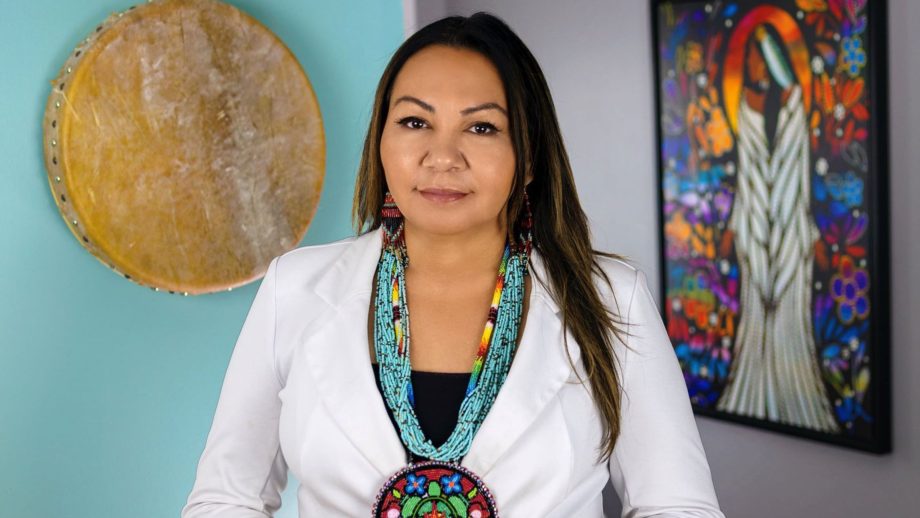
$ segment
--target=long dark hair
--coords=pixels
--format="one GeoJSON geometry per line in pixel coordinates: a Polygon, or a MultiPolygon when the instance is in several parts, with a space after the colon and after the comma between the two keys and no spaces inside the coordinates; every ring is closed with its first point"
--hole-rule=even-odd
{"type": "Polygon", "coordinates": [[[380,211],[387,188],[379,148],[395,78],[407,60],[418,51],[430,45],[442,45],[476,51],[492,61],[498,71],[505,88],[511,139],[517,160],[505,216],[509,233],[523,208],[523,194],[526,187],[533,216],[533,246],[544,258],[551,285],[547,287],[562,311],[563,325],[579,344],[583,363],[603,425],[603,439],[599,449],[601,457],[607,459],[612,452],[620,430],[620,378],[614,365],[612,333],[621,337],[619,316],[607,308],[593,280],[592,272],[601,276],[613,292],[609,278],[599,264],[597,256],[624,259],[620,255],[593,250],[588,222],[579,202],[567,153],[564,146],[549,88],[536,59],[517,35],[500,19],[486,12],[478,12],[468,17],[452,16],[433,22],[413,34],[396,50],[381,77],[376,92],[373,110],[356,181],[352,217],[356,233],[377,229],[381,223],[380,211]],[[525,171],[532,167],[533,180],[525,187],[525,171]]]}

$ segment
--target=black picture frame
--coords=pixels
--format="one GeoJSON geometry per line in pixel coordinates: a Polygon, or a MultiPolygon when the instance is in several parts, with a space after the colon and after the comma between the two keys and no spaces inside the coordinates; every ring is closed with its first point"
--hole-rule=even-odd
{"type": "MultiPolygon", "coordinates": [[[[849,43],[846,47],[829,32],[834,30],[828,20],[822,20],[821,11],[804,11],[794,0],[773,0],[774,1],[735,0],[731,1],[649,0],[655,85],[656,170],[657,174],[658,242],[659,243],[660,296],[662,316],[685,376],[695,414],[798,437],[878,454],[890,453],[893,444],[891,443],[890,215],[889,215],[889,175],[888,153],[888,63],[887,63],[887,6],[884,0],[866,0],[865,11],[856,14],[865,16],[865,26],[857,33],[859,18],[855,20],[846,12],[850,25],[846,25],[840,20],[836,30],[837,35],[850,34],[842,39],[849,43]],[[730,344],[725,343],[726,329],[733,328],[736,334],[745,306],[740,303],[732,314],[730,304],[723,314],[720,310],[715,320],[723,334],[721,341],[711,339],[719,336],[710,329],[704,334],[702,325],[696,334],[704,337],[696,340],[692,331],[695,329],[687,315],[692,308],[679,302],[687,299],[681,295],[672,297],[672,294],[694,292],[697,288],[681,291],[683,285],[674,280],[697,268],[705,269],[706,260],[714,263],[708,268],[718,273],[706,278],[718,278],[721,284],[730,275],[736,275],[734,285],[737,291],[749,279],[749,286],[775,287],[779,283],[757,284],[754,279],[763,279],[755,276],[754,272],[761,271],[750,265],[748,278],[738,274],[743,248],[746,264],[755,264],[754,258],[757,240],[750,238],[751,233],[736,241],[733,233],[729,238],[725,229],[750,229],[755,224],[743,225],[739,223],[734,227],[721,220],[723,227],[715,227],[713,234],[721,233],[722,239],[712,237],[717,246],[717,254],[710,257],[711,247],[700,247],[703,252],[691,260],[682,255],[685,244],[691,250],[703,239],[698,236],[685,240],[683,236],[688,227],[692,229],[707,229],[705,225],[689,224],[683,213],[678,217],[679,210],[673,208],[680,205],[674,199],[680,199],[682,185],[694,184],[679,175],[691,170],[691,155],[699,155],[700,149],[695,149],[693,153],[677,151],[683,145],[673,142],[680,139],[673,132],[679,132],[680,125],[677,115],[684,115],[684,130],[687,132],[687,142],[695,138],[690,136],[690,120],[717,121],[704,130],[705,139],[697,139],[699,142],[705,142],[711,159],[717,152],[725,150],[724,143],[718,148],[717,142],[724,142],[724,138],[713,138],[711,135],[724,135],[718,128],[728,126],[729,134],[737,145],[733,152],[736,172],[724,173],[728,166],[722,168],[721,184],[712,179],[718,175],[712,174],[706,180],[713,189],[718,189],[707,210],[717,218],[726,214],[716,209],[719,194],[725,194],[723,188],[728,188],[731,197],[730,212],[738,208],[739,214],[754,214],[759,212],[754,209],[740,211],[740,207],[753,207],[753,202],[745,205],[742,200],[752,200],[749,193],[746,198],[738,195],[738,176],[751,169],[750,164],[756,162],[750,158],[744,161],[746,166],[739,164],[738,155],[752,156],[756,145],[750,145],[757,138],[748,136],[756,132],[757,125],[747,122],[743,126],[735,109],[735,119],[726,114],[726,93],[733,101],[741,98],[736,91],[740,81],[745,103],[751,102],[750,106],[761,106],[761,110],[753,110],[764,115],[762,121],[772,120],[780,110],[775,109],[778,102],[781,108],[794,105],[791,101],[795,95],[788,94],[793,83],[799,87],[802,100],[811,94],[811,113],[806,113],[809,122],[808,144],[802,144],[802,137],[790,138],[799,142],[799,145],[784,148],[802,150],[800,153],[786,153],[797,160],[808,153],[809,168],[804,180],[809,186],[808,209],[804,213],[817,218],[821,210],[830,210],[835,215],[843,202],[827,194],[819,204],[816,193],[824,192],[814,187],[833,185],[833,193],[840,194],[842,183],[846,188],[841,190],[851,194],[855,191],[852,186],[861,182],[862,202],[857,208],[850,207],[856,214],[862,208],[864,228],[858,244],[840,253],[841,240],[837,240],[838,250],[828,257],[845,255],[851,250],[864,250],[861,266],[856,268],[860,280],[868,276],[868,290],[863,283],[863,298],[850,305],[851,299],[839,290],[841,284],[848,288],[854,286],[854,278],[841,273],[829,277],[827,271],[814,266],[825,243],[825,233],[816,238],[811,267],[800,267],[797,271],[812,272],[810,276],[804,278],[813,281],[809,283],[811,294],[808,313],[815,343],[813,349],[821,380],[818,385],[825,387],[827,404],[839,429],[831,432],[826,427],[832,426],[827,420],[827,412],[823,412],[824,418],[814,419],[809,425],[791,424],[787,416],[793,413],[789,411],[783,412],[787,417],[776,419],[776,408],[791,408],[789,396],[780,405],[773,405],[774,418],[765,418],[752,413],[751,408],[761,403],[738,403],[738,401],[761,401],[764,398],[750,396],[752,390],[736,389],[729,400],[728,379],[739,386],[742,375],[732,373],[731,363],[737,362],[741,367],[740,355],[714,364],[712,351],[717,351],[717,356],[724,359],[725,351],[730,355],[738,344],[738,336],[730,337],[730,344]],[[863,415],[868,415],[872,420],[858,417],[850,420],[853,414],[842,411],[856,398],[834,398],[838,380],[836,367],[846,360],[841,356],[831,356],[835,344],[824,334],[828,329],[838,329],[825,320],[817,321],[817,316],[832,312],[816,309],[816,304],[822,308],[830,308],[828,300],[833,298],[835,316],[840,324],[839,314],[852,317],[852,322],[868,322],[868,330],[854,333],[866,347],[856,346],[853,352],[866,351],[862,356],[850,355],[846,359],[852,363],[862,357],[862,363],[851,365],[849,372],[850,387],[865,387],[861,398],[863,415]],[[842,128],[845,136],[848,128],[864,128],[865,132],[857,134],[864,137],[861,141],[865,153],[855,158],[847,153],[854,150],[852,146],[840,148],[843,151],[824,162],[834,169],[835,160],[843,156],[865,165],[865,170],[844,176],[841,169],[831,174],[841,174],[833,177],[834,184],[826,173],[815,172],[828,168],[815,166],[823,156],[821,146],[846,145],[842,136],[839,143],[830,137],[821,142],[821,130],[839,123],[844,126],[827,135],[837,135],[842,128]],[[678,63],[688,67],[682,72],[691,75],[697,63],[701,68],[699,74],[706,74],[698,81],[700,88],[694,98],[682,98],[687,108],[684,113],[674,109],[680,102],[674,103],[674,84],[677,84],[677,92],[688,92],[693,89],[683,89],[673,75],[678,63]],[[855,88],[848,81],[824,82],[825,76],[833,77],[844,63],[850,66],[844,70],[849,78],[862,77],[863,99],[852,106],[844,106],[847,102],[853,101],[855,88]],[[812,73],[819,78],[810,83],[811,93],[808,93],[809,81],[801,80],[807,73],[799,74],[796,63],[801,64],[803,39],[806,53],[813,58],[808,61],[812,73]],[[782,18],[774,9],[785,10],[799,26],[801,38],[791,38],[786,17],[774,26],[772,20],[782,18]],[[827,84],[831,84],[831,92],[839,97],[830,115],[836,120],[829,121],[823,107],[828,107],[827,84]],[[707,105],[714,110],[699,117],[685,117],[691,111],[690,104],[698,104],[693,110],[704,112],[707,105]],[[851,52],[858,37],[863,50],[863,65],[859,65],[859,52],[851,52]],[[706,95],[698,92],[709,91],[714,88],[719,95],[701,104],[700,99],[706,95]],[[848,49],[845,62],[842,52],[837,52],[833,62],[827,59],[831,55],[826,53],[830,45],[831,50],[842,51],[848,49]],[[692,38],[700,38],[700,48],[686,46],[678,52],[679,45],[693,42],[692,38]],[[823,85],[825,95],[818,96],[822,103],[821,107],[814,98],[815,88],[823,85]],[[675,166],[672,157],[686,157],[687,166],[675,166]],[[754,49],[753,45],[759,45],[751,53],[732,43],[744,41],[745,49],[754,49]],[[869,317],[862,318],[860,311],[868,303],[869,317]],[[868,368],[870,382],[866,386],[865,377],[860,374],[868,368]],[[731,411],[724,408],[746,406],[744,411],[731,411]],[[831,41],[839,43],[835,49],[824,36],[831,35],[831,41]],[[721,410],[719,401],[724,395],[727,401],[721,410]],[[843,124],[849,117],[856,123],[851,126],[843,124]],[[681,20],[687,27],[677,27],[675,20],[681,20]],[[850,76],[854,68],[864,75],[850,76]],[[868,120],[856,120],[868,113],[868,120]],[[706,366],[707,381],[701,374],[706,366]],[[713,112],[720,107],[723,113],[720,115],[713,112]],[[733,14],[728,14],[730,6],[734,6],[733,14]],[[762,32],[756,26],[768,26],[762,32]],[[814,119],[816,116],[820,122],[814,127],[814,119]],[[726,260],[729,274],[724,274],[726,260]],[[771,53],[771,49],[779,48],[780,52],[771,53]],[[744,57],[739,65],[737,55],[744,57]],[[724,254],[730,244],[731,253],[724,254]],[[746,151],[740,151],[738,147],[745,146],[746,151]],[[756,7],[768,6],[755,12],[756,7]],[[823,63],[813,60],[816,55],[823,63]],[[827,284],[821,284],[820,279],[827,280],[827,284]],[[781,95],[774,91],[783,88],[781,95]],[[844,106],[844,114],[837,105],[844,106]],[[811,143],[817,138],[817,147],[811,143]],[[834,66],[833,72],[825,67],[834,66]],[[702,34],[709,38],[703,42],[702,34]],[[708,81],[707,90],[702,85],[708,81]],[[765,99],[762,104],[757,104],[760,99],[765,99]],[[773,69],[781,73],[773,75],[773,69]],[[863,108],[855,107],[863,102],[863,108]],[[818,115],[811,117],[815,110],[818,115]]],[[[750,338],[757,335],[752,329],[760,326],[754,324],[757,319],[749,317],[745,336],[746,344],[762,343],[764,346],[759,350],[766,351],[772,341],[766,339],[760,342],[750,338]]],[[[757,368],[778,370],[766,361],[748,361],[746,373],[757,372],[757,368]]],[[[776,299],[770,299],[762,308],[771,308],[775,318],[784,303],[781,296],[778,303],[776,299]]],[[[818,7],[823,2],[829,10],[841,7],[843,3],[834,0],[818,1],[810,3],[818,7]]],[[[731,293],[726,296],[725,284],[718,287],[720,297],[713,298],[720,301],[731,300],[731,293]]],[[[844,258],[837,262],[838,271],[844,271],[847,261],[844,258]]],[[[791,230],[781,233],[783,242],[796,233],[791,230]]],[[[804,211],[805,202],[800,200],[792,211],[804,211]]],[[[856,234],[859,227],[854,223],[846,238],[856,234]]],[[[767,374],[761,374],[759,387],[766,385],[767,374]]],[[[750,316],[759,310],[756,303],[751,304],[750,316]]],[[[808,391],[786,390],[786,394],[802,394],[808,391]]],[[[764,122],[763,135],[770,134],[770,127],[764,122]]],[[[773,155],[758,163],[773,163],[773,155]]],[[[853,342],[854,331],[841,336],[850,336],[850,344],[853,342]]],[[[749,345],[740,352],[758,350],[749,345]]],[[[847,198],[847,203],[854,203],[855,195],[847,198]]],[[[772,328],[788,334],[788,328],[772,328]]],[[[850,331],[857,325],[842,326],[850,331]]],[[[807,258],[807,253],[791,256],[807,258]]],[[[715,158],[706,171],[712,171],[715,158]]],[[[790,123],[782,128],[789,130],[793,125],[790,123]]],[[[813,396],[809,401],[817,401],[818,396],[813,396]]],[[[763,298],[751,299],[750,297],[744,300],[766,300],[763,298]]],[[[828,14],[836,18],[836,11],[828,14]]],[[[776,280],[779,276],[766,276],[776,280]]],[[[780,397],[771,396],[775,402],[780,397]]],[[[700,175],[695,178],[701,184],[700,175]]],[[[698,167],[693,174],[701,172],[698,167]]],[[[801,350],[810,350],[803,345],[801,350]]],[[[820,220],[827,223],[826,217],[820,220]]],[[[783,388],[777,381],[775,385],[783,388]]],[[[766,315],[766,309],[760,313],[766,315]]],[[[786,340],[783,343],[794,343],[786,340]]]]}

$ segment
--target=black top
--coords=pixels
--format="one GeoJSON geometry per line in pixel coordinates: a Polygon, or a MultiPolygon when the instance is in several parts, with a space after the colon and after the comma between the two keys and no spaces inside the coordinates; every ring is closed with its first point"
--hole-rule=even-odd
{"type": "MultiPolygon", "coordinates": [[[[415,411],[422,433],[437,447],[443,444],[451,434],[456,425],[460,406],[464,398],[471,373],[447,373],[411,370],[411,379],[415,404],[415,411]]],[[[382,398],[384,398],[380,377],[378,363],[372,363],[375,379],[382,398]]],[[[385,399],[384,404],[395,430],[400,430],[385,399]]]]}

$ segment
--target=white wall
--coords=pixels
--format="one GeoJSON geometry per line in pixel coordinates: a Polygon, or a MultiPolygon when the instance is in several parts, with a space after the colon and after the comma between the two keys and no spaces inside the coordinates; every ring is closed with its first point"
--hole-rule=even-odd
{"type": "MultiPolygon", "coordinates": [[[[920,3],[915,0],[890,0],[889,7],[891,138],[892,300],[894,454],[878,456],[698,416],[697,420],[723,510],[730,517],[758,518],[775,517],[914,517],[920,510],[920,396],[920,377],[913,374],[920,366],[920,317],[920,270],[920,210],[910,202],[920,198],[920,181],[912,167],[920,162],[920,101],[914,98],[920,91],[920,55],[910,51],[920,48],[920,3]]],[[[447,14],[467,15],[482,9],[503,18],[522,38],[540,62],[550,84],[583,204],[591,219],[597,247],[631,256],[647,272],[652,293],[658,294],[658,259],[654,111],[649,4],[644,0],[558,2],[550,0],[418,0],[416,28],[447,14]]],[[[619,503],[608,487],[608,515],[618,516],[619,503]]]]}

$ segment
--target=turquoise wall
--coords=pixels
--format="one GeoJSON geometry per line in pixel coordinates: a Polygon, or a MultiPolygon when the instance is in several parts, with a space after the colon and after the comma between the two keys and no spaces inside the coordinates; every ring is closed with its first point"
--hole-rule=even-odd
{"type": "MultiPolygon", "coordinates": [[[[82,248],[65,226],[50,193],[42,162],[41,120],[51,81],[71,49],[111,12],[127,9],[131,3],[114,0],[55,1],[51,0],[0,0],[0,297],[0,518],[159,518],[177,516],[191,488],[232,349],[259,282],[230,292],[188,297],[153,292],[116,275],[82,248]]],[[[303,244],[326,242],[350,235],[351,192],[376,83],[388,59],[403,38],[401,1],[395,0],[338,1],[300,0],[236,0],[231,2],[267,25],[292,49],[311,79],[321,106],[327,140],[326,180],[319,207],[303,244]]],[[[291,480],[279,517],[296,517],[295,480],[291,480]]]]}

